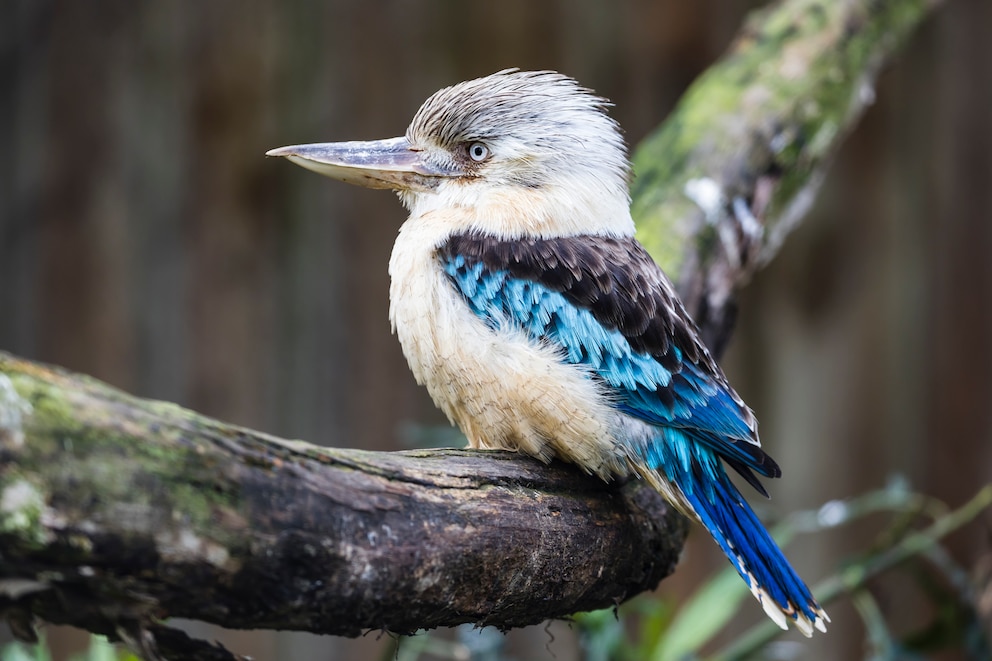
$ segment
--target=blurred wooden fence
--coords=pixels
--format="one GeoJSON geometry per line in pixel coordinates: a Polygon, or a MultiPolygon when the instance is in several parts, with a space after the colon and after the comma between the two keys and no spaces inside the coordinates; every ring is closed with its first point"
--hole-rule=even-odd
{"type": "MultiPolygon", "coordinates": [[[[242,424],[330,445],[384,449],[399,447],[402,424],[443,422],[409,374],[386,320],[388,252],[404,212],[389,196],[334,184],[261,156],[269,147],[304,141],[387,137],[400,134],[420,102],[438,87],[510,66],[560,69],[615,101],[615,114],[633,145],[660,121],[689,82],[724,49],[752,2],[502,2],[498,3],[242,1],[135,3],[124,0],[9,0],[0,7],[0,348],[91,374],[143,396],[166,399],[242,424]]],[[[992,477],[992,201],[992,8],[988,0],[953,0],[912,41],[905,55],[875,91],[878,101],[840,155],[812,217],[743,295],[738,329],[727,364],[733,380],[760,416],[763,440],[785,470],[768,511],[779,513],[861,493],[899,472],[921,489],[957,505],[992,477]]],[[[365,658],[385,641],[342,641],[251,633],[256,658],[365,658]]],[[[803,574],[813,579],[872,537],[871,524],[795,544],[790,554],[803,574]]],[[[854,658],[861,650],[860,625],[851,608],[834,608],[835,635],[823,638],[822,658],[854,658]]],[[[685,592],[721,561],[707,544],[690,545],[685,568],[662,589],[685,592]]],[[[893,618],[921,619],[903,585],[883,581],[878,589],[893,618]]],[[[986,537],[957,539],[958,558],[967,565],[989,550],[986,537]]],[[[531,657],[544,653],[545,634],[523,632],[517,639],[531,657]]],[[[552,646],[567,657],[570,642],[552,646]]]]}

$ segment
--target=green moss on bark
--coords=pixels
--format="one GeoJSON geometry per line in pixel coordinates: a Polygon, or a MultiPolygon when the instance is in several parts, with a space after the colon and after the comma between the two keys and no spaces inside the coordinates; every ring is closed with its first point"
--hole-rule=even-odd
{"type": "MultiPolygon", "coordinates": [[[[634,154],[633,212],[641,240],[672,278],[684,278],[687,263],[698,277],[720,247],[711,225],[731,218],[729,206],[736,196],[748,203],[766,231],[756,241],[765,241],[776,223],[787,219],[797,196],[820,182],[817,174],[873,95],[872,87],[878,68],[933,5],[932,1],[885,0],[868,4],[817,0],[781,2],[754,13],[726,56],[694,82],[666,122],[643,141],[634,154]],[[710,218],[685,194],[688,181],[705,177],[719,185],[725,218],[710,218]],[[759,183],[771,184],[759,192],[759,183]]],[[[757,264],[758,251],[753,251],[755,263],[741,265],[736,278],[739,285],[757,264]]]]}

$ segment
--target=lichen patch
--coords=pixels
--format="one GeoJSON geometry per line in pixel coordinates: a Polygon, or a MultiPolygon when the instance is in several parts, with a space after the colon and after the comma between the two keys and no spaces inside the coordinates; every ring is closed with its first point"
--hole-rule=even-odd
{"type": "Polygon", "coordinates": [[[6,485],[0,495],[0,531],[14,533],[21,537],[29,538],[38,543],[44,543],[46,536],[40,520],[46,508],[44,496],[34,485],[23,479],[18,479],[6,485]]]}
{"type": "Polygon", "coordinates": [[[0,374],[0,444],[9,445],[15,447],[19,447],[23,445],[25,438],[23,426],[25,420],[32,412],[31,404],[18,393],[11,378],[5,374],[0,374]]]}

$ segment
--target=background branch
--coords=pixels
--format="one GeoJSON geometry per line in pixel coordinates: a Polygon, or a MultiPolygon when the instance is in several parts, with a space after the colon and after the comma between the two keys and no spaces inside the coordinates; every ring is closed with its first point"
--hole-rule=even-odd
{"type": "Polygon", "coordinates": [[[633,157],[636,175],[632,188],[632,209],[642,242],[677,283],[680,295],[702,330],[712,351],[720,355],[731,333],[734,317],[733,293],[777,253],[787,235],[810,209],[834,152],[873,100],[876,78],[915,27],[941,2],[937,0],[898,0],[868,1],[793,0],[775,3],[751,15],[723,59],[711,67],[691,85],[670,117],[636,149],[633,157]]]}

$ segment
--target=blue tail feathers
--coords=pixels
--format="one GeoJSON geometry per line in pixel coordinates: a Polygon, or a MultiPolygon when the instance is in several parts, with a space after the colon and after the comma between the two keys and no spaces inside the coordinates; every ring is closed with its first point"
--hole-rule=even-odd
{"type": "Polygon", "coordinates": [[[663,429],[665,438],[652,443],[646,457],[651,468],[662,474],[683,502],[714,538],[771,619],[784,629],[789,621],[806,636],[810,636],[814,628],[824,631],[828,616],[816,601],[809,588],[797,574],[727,474],[718,455],[714,451],[688,439],[685,430],[663,429]]]}
{"type": "Polygon", "coordinates": [[[734,484],[724,474],[724,479],[710,485],[705,491],[695,486],[688,491],[682,487],[686,499],[703,525],[713,537],[772,619],[784,629],[789,618],[801,632],[808,636],[814,627],[825,631],[826,614],[816,601],[807,585],[797,574],[734,484]]]}

